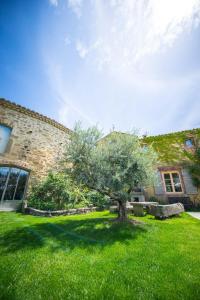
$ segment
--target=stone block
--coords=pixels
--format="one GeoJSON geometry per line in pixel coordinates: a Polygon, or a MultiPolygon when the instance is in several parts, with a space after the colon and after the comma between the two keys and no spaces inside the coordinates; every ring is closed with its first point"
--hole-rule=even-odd
{"type": "Polygon", "coordinates": [[[178,215],[183,212],[184,212],[184,207],[182,203],[174,203],[176,204],[162,205],[151,205],[149,212],[152,215],[159,219],[163,219],[167,218],[171,216],[178,215]]]}
{"type": "Polygon", "coordinates": [[[140,216],[138,217],[144,216],[144,209],[142,205],[134,205],[133,209],[135,217],[136,216],[140,216]]]}

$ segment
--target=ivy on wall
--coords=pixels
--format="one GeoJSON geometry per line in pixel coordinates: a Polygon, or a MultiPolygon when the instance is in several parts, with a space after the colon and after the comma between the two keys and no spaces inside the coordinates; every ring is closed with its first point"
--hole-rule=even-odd
{"type": "Polygon", "coordinates": [[[153,136],[144,137],[143,139],[143,143],[149,145],[151,145],[158,154],[159,159],[160,163],[171,164],[181,164],[187,162],[189,158],[187,154],[188,151],[193,151],[185,146],[185,142],[187,139],[191,139],[195,140],[200,139],[200,127],[199,129],[195,129],[178,132],[163,135],[153,136]]]}
{"type": "MultiPolygon", "coordinates": [[[[191,153],[195,149],[187,147],[186,148],[185,141],[191,138],[194,142],[200,139],[200,128],[196,129],[188,130],[177,132],[166,134],[154,136],[147,136],[142,138],[141,143],[143,145],[151,145],[158,155],[159,163],[166,165],[178,165],[187,164],[190,160],[190,155],[187,154],[191,153]]],[[[101,142],[110,137],[110,135],[121,134],[126,134],[121,132],[113,131],[103,138],[101,142]]]]}

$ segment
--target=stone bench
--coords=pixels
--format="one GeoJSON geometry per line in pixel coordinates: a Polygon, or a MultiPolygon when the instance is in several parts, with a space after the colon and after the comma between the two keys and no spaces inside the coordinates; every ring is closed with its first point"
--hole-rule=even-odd
{"type": "Polygon", "coordinates": [[[137,216],[144,216],[145,214],[144,209],[146,209],[147,213],[148,213],[152,205],[156,205],[159,203],[155,202],[133,202],[129,203],[133,206],[134,215],[137,216]]]}
{"type": "MultiPolygon", "coordinates": [[[[135,216],[143,216],[145,215],[144,210],[145,208],[147,212],[147,214],[150,209],[151,205],[155,205],[159,203],[157,202],[130,202],[126,205],[126,209],[128,213],[134,213],[135,216]]],[[[110,213],[117,213],[118,211],[118,206],[116,205],[110,206],[110,210],[109,208],[110,213]]]]}
{"type": "Polygon", "coordinates": [[[182,203],[174,203],[176,204],[162,205],[151,205],[150,209],[149,210],[149,214],[153,215],[154,217],[159,219],[163,219],[167,218],[171,216],[178,215],[183,212],[184,212],[184,207],[182,203]]]}
{"type": "Polygon", "coordinates": [[[133,207],[134,215],[137,216],[141,217],[145,215],[144,211],[144,207],[141,205],[133,205],[133,207]]]}

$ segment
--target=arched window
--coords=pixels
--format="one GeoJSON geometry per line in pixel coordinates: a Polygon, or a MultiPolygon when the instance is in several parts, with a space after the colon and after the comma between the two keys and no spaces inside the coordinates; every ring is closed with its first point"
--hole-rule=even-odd
{"type": "Polygon", "coordinates": [[[9,127],[2,124],[0,124],[0,153],[3,154],[6,150],[7,145],[11,134],[12,129],[9,127]]]}
{"type": "Polygon", "coordinates": [[[1,202],[8,200],[23,200],[25,190],[27,182],[28,176],[28,172],[22,169],[16,168],[14,167],[0,166],[0,198],[1,202]]]}

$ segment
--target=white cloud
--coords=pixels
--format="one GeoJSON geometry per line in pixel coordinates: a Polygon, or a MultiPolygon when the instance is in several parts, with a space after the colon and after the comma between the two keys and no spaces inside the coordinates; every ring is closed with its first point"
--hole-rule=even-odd
{"type": "Polygon", "coordinates": [[[78,18],[80,18],[82,14],[82,8],[83,0],[68,0],[68,4],[69,8],[71,8],[78,18]]]}
{"type": "Polygon", "coordinates": [[[70,35],[63,40],[63,30],[57,30],[55,36],[58,42],[49,44],[44,55],[46,60],[47,53],[49,53],[48,74],[55,97],[59,103],[58,108],[59,121],[71,127],[75,120],[81,119],[86,126],[99,122],[107,130],[115,123],[120,131],[135,126],[154,133],[186,129],[199,126],[199,119],[200,101],[193,104],[199,88],[200,75],[198,62],[194,64],[197,58],[192,56],[197,46],[194,42],[195,34],[187,35],[190,31],[199,26],[200,16],[200,0],[90,0],[86,1],[80,0],[64,0],[68,5],[63,7],[59,16],[59,28],[65,28],[70,35]],[[71,23],[71,18],[67,19],[70,7],[77,17],[71,23]],[[79,57],[87,63],[81,64],[73,54],[73,45],[79,57]],[[70,45],[66,52],[66,47],[57,47],[60,40],[66,45],[70,45]],[[76,80],[71,80],[70,71],[76,80]],[[189,39],[192,45],[187,45],[189,39]],[[96,68],[102,71],[96,73],[96,68]],[[72,30],[68,29],[73,23],[72,30]]]}
{"type": "MultiPolygon", "coordinates": [[[[90,2],[91,8],[88,21],[91,25],[90,30],[86,38],[87,40],[82,39],[76,48],[82,58],[85,58],[90,55],[89,59],[93,59],[101,70],[103,68],[108,68],[115,71],[117,70],[128,69],[130,70],[135,69],[145,56],[153,54],[159,51],[163,51],[172,46],[181,33],[199,25],[200,19],[200,0],[116,0],[108,0],[106,1],[94,0],[90,2]],[[89,45],[87,47],[82,45],[89,45]]],[[[69,0],[69,6],[81,16],[82,0],[69,0]]]]}
{"type": "Polygon", "coordinates": [[[95,40],[97,41],[89,46],[86,46],[81,40],[77,40],[76,45],[76,49],[80,57],[84,59],[88,54],[92,53],[93,50],[98,49],[98,47],[101,45],[101,41],[99,40],[95,40]]]}
{"type": "Polygon", "coordinates": [[[86,56],[89,52],[89,48],[84,45],[79,39],[76,43],[76,49],[78,53],[81,58],[85,58],[86,56]]]}
{"type": "Polygon", "coordinates": [[[71,44],[71,40],[69,36],[66,36],[64,40],[65,45],[67,46],[71,44]]]}
{"type": "Polygon", "coordinates": [[[50,4],[56,7],[58,6],[58,0],[49,0],[50,4]]]}

